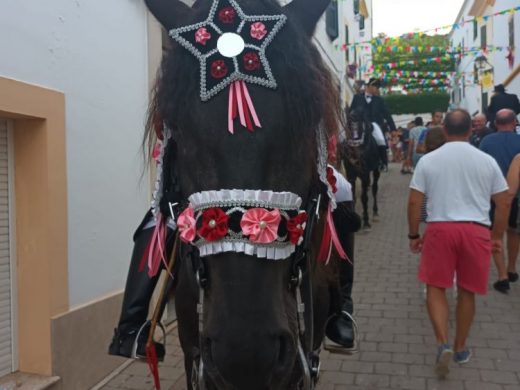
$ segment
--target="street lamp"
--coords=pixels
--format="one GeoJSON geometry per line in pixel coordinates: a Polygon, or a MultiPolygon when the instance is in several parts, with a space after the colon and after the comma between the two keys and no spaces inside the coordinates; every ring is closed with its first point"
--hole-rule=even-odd
{"type": "Polygon", "coordinates": [[[487,108],[487,104],[488,96],[487,92],[484,92],[484,76],[487,75],[491,77],[486,77],[487,85],[488,88],[493,84],[492,77],[489,73],[493,72],[494,68],[492,64],[488,60],[484,54],[481,54],[475,58],[474,62],[479,75],[480,82],[481,96],[481,106],[482,112],[485,112],[487,108]]]}
{"type": "Polygon", "coordinates": [[[488,61],[486,56],[482,54],[481,54],[474,59],[475,63],[478,69],[478,70],[482,72],[486,70],[486,71],[493,70],[493,66],[488,61]],[[486,69],[486,65],[488,65],[490,69],[486,69]]]}

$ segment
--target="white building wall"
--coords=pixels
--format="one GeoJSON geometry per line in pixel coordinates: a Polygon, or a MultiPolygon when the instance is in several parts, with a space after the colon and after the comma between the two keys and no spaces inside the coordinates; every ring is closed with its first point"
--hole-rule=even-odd
{"type": "Polygon", "coordinates": [[[140,145],[148,96],[146,15],[143,1],[115,0],[63,0],[43,1],[21,0],[2,0],[0,15],[0,76],[17,79],[28,83],[37,84],[64,92],[66,100],[67,156],[69,292],[71,306],[80,305],[123,287],[132,246],[131,234],[148,208],[149,179],[142,175],[143,160],[140,154],[140,145]]]}
{"type": "MultiPolygon", "coordinates": [[[[346,103],[350,104],[354,92],[353,87],[354,79],[347,78],[347,65],[354,64],[355,58],[357,61],[358,69],[371,61],[371,51],[363,50],[359,47],[355,47],[349,48],[349,54],[348,63],[346,53],[342,46],[349,43],[357,43],[370,40],[373,34],[372,11],[372,0],[365,0],[369,13],[369,17],[365,19],[365,26],[363,30],[360,30],[359,16],[354,15],[354,8],[351,1],[338,1],[338,28],[339,36],[332,41],[326,33],[326,16],[324,15],[318,23],[314,39],[327,64],[334,73],[340,82],[342,91],[342,96],[346,103]],[[348,26],[348,38],[349,42],[346,41],[346,29],[348,26]],[[357,50],[357,54],[353,53],[357,50]]],[[[356,75],[356,79],[362,76],[359,70],[356,75]]]]}
{"type": "MultiPolygon", "coordinates": [[[[477,37],[474,37],[473,22],[467,23],[459,28],[453,30],[450,34],[450,39],[454,48],[461,44],[465,47],[481,47],[481,26],[487,24],[487,46],[509,47],[509,19],[514,17],[515,41],[515,46],[518,47],[520,43],[520,11],[510,15],[497,15],[479,23],[477,37]]],[[[464,86],[461,79],[454,87],[452,94],[451,105],[467,109],[471,113],[482,112],[482,92],[488,92],[488,101],[483,103],[486,107],[494,88],[481,89],[480,85],[464,86]]],[[[489,52],[486,56],[493,69],[493,79],[495,85],[504,82],[512,71],[506,58],[507,51],[489,52]]],[[[484,16],[519,6],[520,0],[501,0],[494,3],[494,7],[488,6],[484,13],[484,16]]],[[[475,55],[468,55],[463,57],[458,68],[458,72],[474,72],[475,55]]],[[[460,24],[464,20],[474,18],[469,13],[475,0],[467,0],[463,4],[456,23],[460,24]]],[[[520,78],[518,76],[507,88],[510,93],[520,93],[520,78]]],[[[513,69],[520,64],[520,58],[517,48],[513,69]]],[[[467,80],[475,80],[473,75],[469,74],[465,76],[467,80]]]]}
{"type": "MultiPolygon", "coordinates": [[[[493,23],[493,44],[497,46],[509,46],[509,22],[512,17],[514,20],[514,42],[516,47],[515,54],[515,59],[513,69],[520,65],[520,11],[513,14],[495,17],[495,23],[493,23]]],[[[509,76],[512,71],[509,67],[506,57],[508,53],[505,51],[493,53],[491,57],[494,68],[494,76],[495,84],[502,83],[509,76]]],[[[505,9],[510,9],[520,6],[520,0],[501,0],[496,2],[493,12],[499,12],[505,9]]],[[[520,94],[520,76],[517,76],[507,87],[507,92],[511,93],[520,94]]]]}

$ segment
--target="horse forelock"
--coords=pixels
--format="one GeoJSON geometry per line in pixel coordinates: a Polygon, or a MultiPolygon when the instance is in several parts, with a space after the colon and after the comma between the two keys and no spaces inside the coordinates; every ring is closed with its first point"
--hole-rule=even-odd
{"type": "MultiPolygon", "coordinates": [[[[225,188],[246,188],[296,192],[303,197],[307,196],[309,180],[315,180],[316,142],[316,130],[327,114],[324,109],[323,98],[328,92],[324,91],[323,78],[324,66],[316,49],[309,38],[291,18],[268,47],[266,53],[278,86],[274,90],[248,83],[249,91],[263,126],[252,133],[237,125],[233,136],[227,132],[228,88],[204,103],[200,97],[200,77],[198,60],[185,49],[173,42],[162,62],[156,98],[157,107],[167,125],[176,130],[175,137],[179,145],[179,172],[186,172],[190,177],[184,177],[183,193],[187,196],[196,191],[225,188]],[[296,173],[302,180],[294,181],[296,173]]],[[[238,2],[246,14],[280,14],[284,10],[273,0],[243,0],[238,2]]],[[[186,23],[199,22],[207,16],[211,2],[204,2],[196,9],[194,19],[186,23]]]]}

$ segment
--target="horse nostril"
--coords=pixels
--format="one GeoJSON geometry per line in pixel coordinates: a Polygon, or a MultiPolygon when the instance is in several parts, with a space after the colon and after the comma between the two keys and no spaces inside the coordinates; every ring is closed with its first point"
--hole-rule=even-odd
{"type": "Polygon", "coordinates": [[[290,334],[283,334],[278,338],[279,348],[278,353],[277,366],[275,369],[276,372],[282,372],[286,374],[291,367],[294,363],[294,356],[296,351],[294,341],[290,334]]]}

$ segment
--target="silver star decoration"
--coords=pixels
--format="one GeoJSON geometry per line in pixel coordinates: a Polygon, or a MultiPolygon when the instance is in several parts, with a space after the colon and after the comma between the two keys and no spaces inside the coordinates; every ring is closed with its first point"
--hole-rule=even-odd
{"type": "Polygon", "coordinates": [[[198,59],[200,64],[200,96],[202,101],[209,100],[236,80],[243,80],[249,83],[260,85],[268,88],[275,89],[277,84],[266,56],[266,49],[287,21],[286,15],[246,15],[235,0],[214,0],[208,18],[204,21],[196,24],[170,30],[169,35],[198,59]],[[225,33],[231,33],[239,34],[245,42],[245,49],[235,57],[224,57],[217,48],[218,39],[225,33]],[[261,65],[255,72],[247,72],[239,62],[240,57],[252,52],[257,54],[261,65]],[[249,30],[255,22],[264,22],[269,31],[260,39],[253,37],[249,30]],[[223,60],[227,72],[221,79],[211,76],[211,65],[218,60],[223,60]],[[230,6],[234,11],[232,22],[224,23],[218,13],[229,10],[230,6]],[[196,33],[202,28],[211,36],[202,43],[194,38],[196,33]]]}

